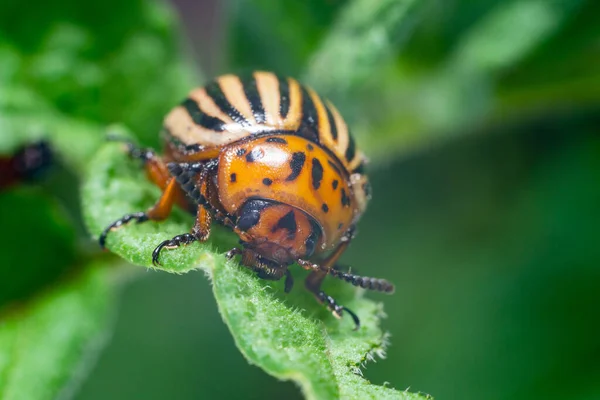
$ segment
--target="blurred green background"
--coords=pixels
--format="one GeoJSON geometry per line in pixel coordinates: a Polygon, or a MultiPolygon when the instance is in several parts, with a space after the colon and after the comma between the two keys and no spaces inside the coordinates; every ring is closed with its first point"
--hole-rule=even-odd
{"type": "MultiPolygon", "coordinates": [[[[369,170],[375,195],[360,225],[358,237],[342,259],[364,274],[388,278],[398,286],[394,296],[367,295],[385,303],[384,327],[392,336],[386,359],[366,365],[365,376],[376,383],[390,382],[393,387],[428,393],[439,399],[599,399],[600,389],[600,165],[600,4],[594,1],[477,0],[367,1],[317,0],[281,2],[260,0],[146,2],[109,0],[97,5],[66,0],[24,5],[12,0],[0,7],[0,148],[7,153],[30,138],[48,135],[56,145],[61,160],[44,181],[0,192],[1,247],[4,255],[0,269],[0,316],[9,314],[92,259],[117,260],[101,254],[85,233],[79,213],[77,192],[81,162],[102,140],[102,126],[124,122],[148,145],[158,146],[158,132],[163,114],[205,76],[260,68],[303,78],[338,104],[372,161],[369,170]],[[22,252],[24,240],[37,250],[22,252]]],[[[111,336],[73,396],[79,399],[301,398],[293,384],[279,382],[244,361],[219,315],[208,282],[200,272],[177,276],[147,270],[123,286],[111,336]]]]}

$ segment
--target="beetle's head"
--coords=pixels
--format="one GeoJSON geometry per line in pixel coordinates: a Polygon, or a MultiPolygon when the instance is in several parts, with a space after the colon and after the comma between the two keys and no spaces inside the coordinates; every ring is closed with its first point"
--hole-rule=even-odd
{"type": "Polygon", "coordinates": [[[312,217],[292,206],[264,199],[249,199],[240,209],[237,216],[237,226],[248,235],[249,240],[244,243],[245,247],[252,249],[262,257],[280,264],[290,264],[301,258],[307,258],[313,255],[322,236],[321,230],[312,217]]]}

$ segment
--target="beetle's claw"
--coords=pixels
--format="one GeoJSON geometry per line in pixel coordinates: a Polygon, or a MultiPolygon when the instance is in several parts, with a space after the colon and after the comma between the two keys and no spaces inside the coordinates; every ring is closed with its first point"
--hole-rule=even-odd
{"type": "Polygon", "coordinates": [[[160,252],[161,252],[163,248],[172,249],[180,247],[182,245],[186,245],[198,240],[195,236],[189,233],[178,235],[169,240],[166,240],[160,243],[154,250],[152,254],[152,261],[153,265],[157,267],[161,265],[159,261],[160,252]]]}
{"type": "Polygon", "coordinates": [[[352,318],[355,325],[354,331],[357,331],[360,327],[360,320],[356,314],[346,307],[342,305],[342,309],[349,314],[352,318]]]}

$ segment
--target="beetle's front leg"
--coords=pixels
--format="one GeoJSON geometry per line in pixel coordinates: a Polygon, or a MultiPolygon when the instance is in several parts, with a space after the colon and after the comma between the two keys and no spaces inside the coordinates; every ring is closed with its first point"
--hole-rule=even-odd
{"type": "MultiPolygon", "coordinates": [[[[316,268],[307,277],[305,281],[305,286],[315,297],[318,302],[322,304],[325,304],[328,309],[336,318],[341,319],[344,311],[351,316],[355,325],[355,330],[360,329],[360,321],[357,315],[352,311],[346,307],[338,304],[335,299],[321,290],[321,285],[324,279],[327,274],[327,270],[323,270],[316,268]]],[[[307,267],[300,262],[299,262],[302,267],[307,267]]]]}
{"type": "MultiPolygon", "coordinates": [[[[190,233],[185,233],[164,241],[155,248],[152,254],[152,261],[155,266],[160,264],[159,260],[160,252],[164,249],[172,249],[198,241],[204,242],[210,237],[212,217],[211,212],[212,208],[208,202],[209,194],[208,180],[210,171],[208,167],[201,170],[196,182],[191,191],[195,193],[197,189],[196,200],[197,204],[196,221],[190,233]]],[[[182,173],[179,173],[173,181],[181,178],[182,173]]],[[[175,166],[171,164],[171,170],[173,174],[175,166]]],[[[181,180],[179,183],[182,184],[181,180]]]]}
{"type": "Polygon", "coordinates": [[[103,249],[105,246],[108,233],[132,221],[139,223],[151,220],[157,221],[164,220],[171,212],[174,202],[177,200],[180,190],[175,179],[171,178],[168,183],[164,191],[158,201],[150,208],[147,211],[127,214],[106,227],[99,237],[99,244],[103,249]]]}
{"type": "Polygon", "coordinates": [[[164,241],[155,248],[152,254],[152,261],[155,266],[160,265],[159,259],[160,253],[163,249],[174,249],[183,245],[187,245],[197,241],[206,241],[210,235],[211,215],[204,205],[200,205],[199,204],[195,223],[191,233],[185,233],[164,241]]]}
{"type": "Polygon", "coordinates": [[[164,191],[171,176],[165,163],[162,158],[157,155],[153,149],[149,148],[142,148],[138,146],[133,142],[127,138],[109,135],[108,140],[111,141],[123,143],[130,158],[142,161],[147,177],[157,186],[164,191]]]}

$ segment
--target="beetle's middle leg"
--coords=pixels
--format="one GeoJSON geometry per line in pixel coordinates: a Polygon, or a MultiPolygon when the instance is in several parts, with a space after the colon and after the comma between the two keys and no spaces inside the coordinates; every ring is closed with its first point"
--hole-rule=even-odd
{"type": "MultiPolygon", "coordinates": [[[[198,241],[204,242],[209,238],[211,230],[212,216],[211,212],[213,211],[207,199],[209,198],[209,174],[213,167],[209,165],[205,165],[200,170],[194,188],[189,195],[194,199],[197,205],[196,219],[190,233],[181,234],[174,237],[159,244],[154,250],[152,256],[152,261],[154,265],[158,265],[160,253],[163,249],[172,249],[198,241]]],[[[182,173],[176,174],[174,180],[179,179],[181,184],[182,173]]],[[[171,173],[177,172],[171,164],[171,173]]]]}
{"type": "Polygon", "coordinates": [[[118,228],[132,221],[139,223],[151,220],[157,221],[164,220],[171,212],[173,204],[178,203],[183,209],[188,208],[188,203],[183,192],[177,184],[176,180],[172,178],[166,165],[162,159],[151,149],[138,147],[132,141],[124,141],[127,148],[128,155],[132,158],[142,160],[146,174],[149,179],[162,190],[161,196],[153,206],[144,212],[138,212],[125,215],[111,224],[103,231],[99,237],[99,243],[102,248],[105,248],[106,238],[109,232],[118,228]]]}
{"type": "Polygon", "coordinates": [[[142,161],[148,178],[157,186],[164,191],[167,185],[170,176],[166,165],[160,156],[158,156],[152,148],[141,148],[128,138],[120,136],[110,135],[106,139],[110,141],[123,143],[126,147],[126,151],[130,158],[142,161]]]}

